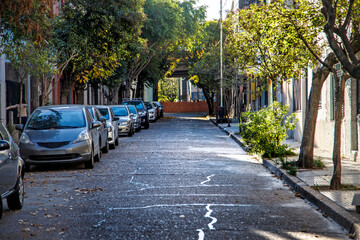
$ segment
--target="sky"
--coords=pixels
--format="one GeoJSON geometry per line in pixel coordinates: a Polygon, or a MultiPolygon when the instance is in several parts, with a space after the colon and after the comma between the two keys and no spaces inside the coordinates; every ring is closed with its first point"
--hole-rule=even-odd
{"type": "MultiPolygon", "coordinates": [[[[219,19],[220,17],[220,0],[198,0],[197,6],[207,5],[207,20],[219,19]]],[[[222,0],[223,2],[223,20],[225,17],[226,11],[228,11],[231,9],[232,1],[234,0],[222,0]]],[[[239,2],[235,0],[235,7],[237,7],[237,2],[239,2]]]]}

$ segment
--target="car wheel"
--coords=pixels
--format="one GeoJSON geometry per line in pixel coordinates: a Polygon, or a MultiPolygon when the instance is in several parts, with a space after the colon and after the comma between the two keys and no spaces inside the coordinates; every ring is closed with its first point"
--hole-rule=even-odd
{"type": "Polygon", "coordinates": [[[95,161],[98,162],[100,161],[101,157],[101,147],[100,142],[101,144],[101,139],[99,139],[98,152],[96,156],[95,157],[95,161]]]}
{"type": "Polygon", "coordinates": [[[150,125],[149,120],[145,123],[144,128],[147,129],[148,129],[150,125]]]}
{"type": "Polygon", "coordinates": [[[15,192],[10,195],[7,199],[8,208],[11,210],[18,210],[22,208],[23,207],[24,199],[24,181],[22,174],[18,179],[15,189],[15,192]]]}
{"type": "Polygon", "coordinates": [[[141,124],[136,130],[136,132],[140,132],[141,130],[141,124]]]}
{"type": "Polygon", "coordinates": [[[94,168],[95,161],[94,158],[93,151],[92,151],[90,159],[83,164],[85,164],[85,168],[90,169],[94,168]]]}
{"type": "Polygon", "coordinates": [[[31,166],[30,164],[25,163],[25,170],[26,172],[30,172],[31,166]]]}
{"type": "Polygon", "coordinates": [[[134,132],[133,125],[132,127],[131,125],[130,130],[128,134],[129,137],[133,136],[134,132]]]}
{"type": "Polygon", "coordinates": [[[115,143],[109,145],[110,149],[115,149],[115,143]]]}
{"type": "Polygon", "coordinates": [[[109,151],[109,144],[107,140],[106,143],[104,147],[102,149],[103,154],[104,153],[108,153],[109,151]]]}
{"type": "Polygon", "coordinates": [[[0,198],[0,220],[1,220],[3,208],[1,195],[0,198]]]}
{"type": "Polygon", "coordinates": [[[119,145],[119,141],[118,136],[115,140],[115,146],[118,146],[119,145]]]}

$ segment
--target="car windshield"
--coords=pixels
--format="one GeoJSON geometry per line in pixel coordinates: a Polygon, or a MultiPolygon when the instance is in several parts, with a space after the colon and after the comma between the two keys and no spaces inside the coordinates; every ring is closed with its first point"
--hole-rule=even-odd
{"type": "Polygon", "coordinates": [[[107,108],[98,108],[98,109],[102,115],[102,116],[106,118],[106,120],[109,120],[109,112],[107,108]]]}
{"type": "Polygon", "coordinates": [[[153,105],[151,103],[147,102],[145,102],[146,107],[149,109],[153,108],[153,105]]]}
{"type": "Polygon", "coordinates": [[[129,105],[128,107],[131,113],[136,114],[137,114],[136,109],[133,105],[129,105]]]}
{"type": "Polygon", "coordinates": [[[126,108],[124,107],[111,107],[113,111],[115,116],[127,116],[128,114],[128,112],[126,108]]]}
{"type": "Polygon", "coordinates": [[[124,105],[135,105],[135,107],[139,110],[143,110],[144,108],[144,106],[140,100],[140,102],[136,101],[129,101],[121,103],[124,105]]]}
{"type": "Polygon", "coordinates": [[[32,129],[36,130],[45,129],[54,129],[77,128],[81,128],[86,126],[84,114],[82,108],[65,108],[63,109],[39,109],[34,112],[29,121],[27,125],[27,129],[32,129]]]}

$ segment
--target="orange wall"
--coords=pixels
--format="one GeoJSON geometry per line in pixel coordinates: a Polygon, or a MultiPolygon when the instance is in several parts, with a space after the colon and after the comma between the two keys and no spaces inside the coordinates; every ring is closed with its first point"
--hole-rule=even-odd
{"type": "Polygon", "coordinates": [[[197,112],[208,112],[208,106],[206,102],[162,102],[162,103],[164,106],[164,112],[167,113],[178,113],[197,112]]]}

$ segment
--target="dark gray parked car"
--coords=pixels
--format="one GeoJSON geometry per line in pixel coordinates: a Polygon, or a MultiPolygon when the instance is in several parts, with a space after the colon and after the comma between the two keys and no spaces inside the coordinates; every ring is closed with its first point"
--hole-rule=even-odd
{"type": "Polygon", "coordinates": [[[20,156],[18,146],[14,142],[12,138],[7,130],[0,121],[0,219],[1,219],[3,208],[2,203],[2,199],[6,198],[7,200],[8,208],[11,210],[18,210],[22,208],[24,201],[24,163],[20,156]]]}
{"type": "Polygon", "coordinates": [[[71,163],[84,162],[86,168],[94,168],[94,160],[100,160],[101,152],[97,128],[102,124],[98,121],[94,121],[89,111],[85,106],[75,105],[58,105],[56,106],[46,106],[37,108],[30,117],[24,128],[22,125],[17,125],[16,128],[23,131],[19,144],[21,156],[25,163],[26,170],[30,170],[30,166],[34,165],[58,163],[71,163]]]}

